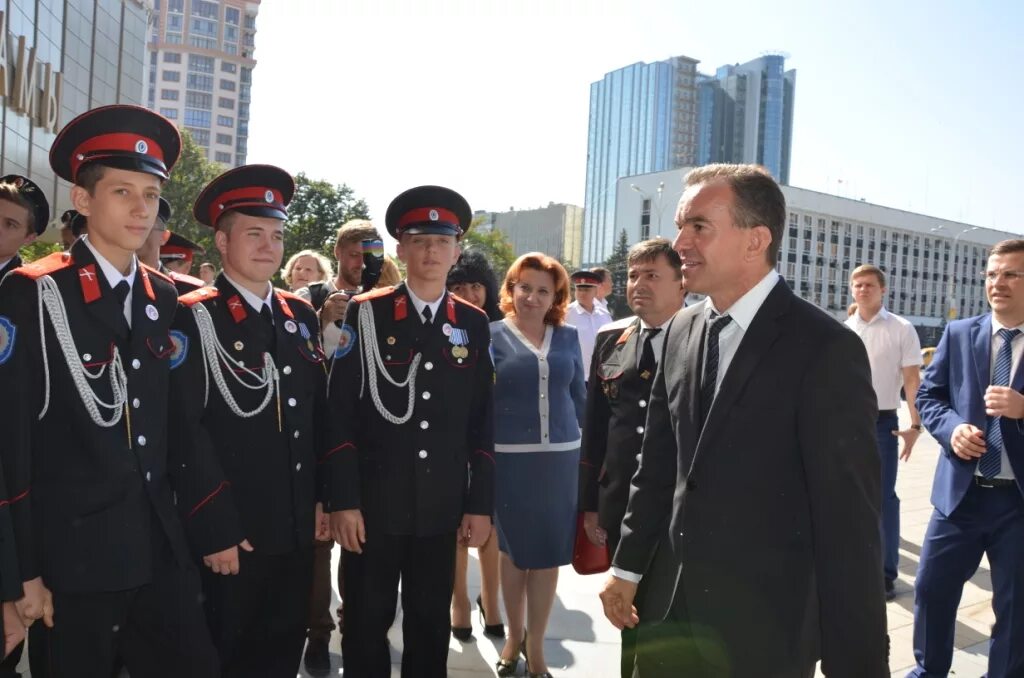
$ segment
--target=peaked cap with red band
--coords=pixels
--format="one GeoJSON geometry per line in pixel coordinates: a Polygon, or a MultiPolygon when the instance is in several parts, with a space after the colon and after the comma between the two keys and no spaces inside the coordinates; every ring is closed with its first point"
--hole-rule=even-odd
{"type": "Polygon", "coordinates": [[[181,139],[177,128],[164,117],[148,109],[131,105],[109,105],[89,110],[67,123],[55,139],[50,151],[50,164],[56,174],[74,184],[82,167],[95,162],[109,167],[146,173],[166,181],[181,152],[181,139]]]}
{"type": "Polygon", "coordinates": [[[472,217],[472,211],[467,201],[458,193],[448,188],[437,186],[421,186],[407,190],[394,199],[387,209],[385,220],[388,232],[397,240],[404,234],[436,234],[460,237],[469,230],[472,217]]]}
{"type": "Polygon", "coordinates": [[[253,216],[269,217],[283,220],[287,219],[287,207],[295,191],[294,179],[285,170],[271,165],[244,165],[223,173],[206,186],[194,204],[193,215],[198,222],[216,229],[218,220],[228,211],[236,211],[253,216]]]}
{"type": "Polygon", "coordinates": [[[162,261],[187,260],[191,261],[194,256],[194,252],[204,253],[206,251],[200,245],[177,233],[167,231],[168,236],[164,243],[160,248],[159,256],[162,261]]]}
{"type": "Polygon", "coordinates": [[[159,230],[165,230],[172,216],[172,209],[170,203],[162,195],[159,199],[158,213],[156,226],[160,227],[159,230]]]}
{"type": "Polygon", "coordinates": [[[15,188],[21,198],[30,204],[33,217],[33,228],[36,235],[41,235],[47,227],[50,217],[50,211],[49,204],[42,190],[33,182],[24,176],[11,174],[0,178],[0,183],[8,184],[15,188]]]}
{"type": "Polygon", "coordinates": [[[579,287],[596,286],[600,284],[603,280],[600,274],[584,269],[575,272],[570,276],[573,283],[579,287]]]}

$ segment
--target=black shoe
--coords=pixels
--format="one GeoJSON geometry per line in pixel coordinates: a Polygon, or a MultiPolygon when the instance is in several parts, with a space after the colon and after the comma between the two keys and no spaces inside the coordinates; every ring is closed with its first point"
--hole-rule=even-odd
{"type": "Polygon", "coordinates": [[[484,627],[484,634],[490,636],[498,638],[504,638],[505,634],[504,623],[494,624],[486,624],[486,614],[482,604],[482,595],[478,595],[477,601],[481,623],[484,627]]]}
{"type": "Polygon", "coordinates": [[[888,602],[894,600],[896,597],[896,593],[895,589],[894,580],[886,579],[885,582],[885,600],[888,602]]]}
{"type": "Polygon", "coordinates": [[[310,638],[305,651],[304,662],[306,672],[313,676],[329,676],[331,669],[330,658],[328,648],[328,643],[326,640],[310,638]]]}
{"type": "Polygon", "coordinates": [[[451,626],[451,635],[463,643],[473,640],[472,627],[457,627],[451,626]]]}

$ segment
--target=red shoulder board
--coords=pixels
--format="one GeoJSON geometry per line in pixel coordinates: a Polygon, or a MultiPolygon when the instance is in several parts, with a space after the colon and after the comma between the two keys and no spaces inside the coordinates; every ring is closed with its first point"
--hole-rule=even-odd
{"type": "Polygon", "coordinates": [[[312,309],[313,307],[309,300],[306,299],[289,291],[275,287],[275,291],[278,296],[288,300],[298,301],[312,309]]]}
{"type": "Polygon", "coordinates": [[[179,297],[179,303],[187,307],[189,307],[206,300],[217,298],[219,295],[219,290],[214,287],[202,287],[179,297]]]}
{"type": "MultiPolygon", "coordinates": [[[[206,284],[202,279],[189,275],[175,272],[171,272],[169,279],[172,282],[184,282],[197,287],[198,288],[207,286],[206,284]]],[[[164,275],[165,279],[168,277],[164,275]]]]}
{"type": "Polygon", "coordinates": [[[616,345],[622,344],[626,343],[629,338],[633,333],[636,327],[636,325],[631,324],[624,330],[616,342],[616,345]]]}
{"type": "Polygon", "coordinates": [[[163,280],[168,283],[173,284],[173,279],[166,274],[156,269],[145,264],[140,264],[141,268],[145,269],[148,274],[156,276],[158,278],[163,280]]]}
{"type": "Polygon", "coordinates": [[[389,295],[395,291],[395,286],[388,286],[390,287],[378,288],[371,290],[353,297],[353,301],[361,303],[361,302],[389,295]]]}
{"type": "Polygon", "coordinates": [[[64,252],[59,252],[48,255],[33,262],[22,266],[14,270],[13,272],[33,280],[37,279],[41,277],[69,267],[74,263],[70,253],[64,252]]]}
{"type": "Polygon", "coordinates": [[[454,294],[449,293],[449,297],[468,309],[470,309],[487,317],[485,312],[483,310],[467,301],[454,294]]]}

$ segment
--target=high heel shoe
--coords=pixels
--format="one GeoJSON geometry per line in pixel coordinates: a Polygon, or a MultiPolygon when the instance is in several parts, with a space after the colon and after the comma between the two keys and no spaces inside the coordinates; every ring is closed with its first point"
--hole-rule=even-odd
{"type": "Polygon", "coordinates": [[[522,649],[519,650],[514,657],[507,659],[500,657],[496,663],[496,670],[497,676],[504,678],[514,674],[518,664],[519,655],[522,649]]]}
{"type": "Polygon", "coordinates": [[[451,626],[451,635],[461,642],[465,643],[473,640],[472,627],[457,627],[451,626]]]}
{"type": "Polygon", "coordinates": [[[480,619],[481,623],[484,628],[484,634],[490,636],[498,638],[504,638],[505,636],[504,623],[494,624],[486,624],[486,614],[482,604],[482,595],[478,595],[476,600],[479,610],[480,619]]]}

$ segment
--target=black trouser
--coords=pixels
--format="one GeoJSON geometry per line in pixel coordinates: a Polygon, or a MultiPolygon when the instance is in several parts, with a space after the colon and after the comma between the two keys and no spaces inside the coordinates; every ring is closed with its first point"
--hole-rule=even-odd
{"type": "MultiPolygon", "coordinates": [[[[27,642],[29,654],[29,669],[31,678],[49,678],[48,672],[48,652],[46,646],[48,636],[44,624],[41,622],[31,625],[27,632],[27,642]]],[[[21,675],[16,669],[22,658],[26,642],[24,641],[13,649],[9,655],[0,663],[0,678],[16,678],[21,675]]]]}
{"type": "Polygon", "coordinates": [[[403,678],[444,678],[447,674],[447,661],[450,632],[450,602],[453,588],[456,534],[451,533],[430,537],[398,536],[370,533],[360,555],[343,551],[345,574],[345,630],[342,646],[346,678],[390,678],[391,660],[386,636],[395,616],[399,579],[402,587],[403,627],[404,648],[401,674],[403,678]]]}
{"type": "MultiPolygon", "coordinates": [[[[142,587],[121,592],[71,593],[53,589],[54,611],[54,628],[32,634],[30,641],[30,652],[36,660],[36,649],[45,650],[41,669],[52,678],[110,678],[120,661],[132,675],[147,678],[216,677],[218,673],[216,654],[209,637],[202,609],[198,574],[192,565],[184,568],[168,563],[158,569],[150,583],[142,587]],[[43,643],[35,642],[41,634],[43,643]]],[[[43,627],[40,619],[32,628],[43,627]]]]}
{"type": "Polygon", "coordinates": [[[223,678],[294,678],[298,671],[306,634],[309,596],[312,578],[312,545],[285,554],[267,555],[239,550],[240,562],[239,573],[235,575],[219,575],[206,568],[203,574],[203,588],[206,598],[206,610],[210,631],[220,656],[223,678]]]}
{"type": "Polygon", "coordinates": [[[313,541],[313,548],[312,583],[310,594],[308,621],[308,640],[321,640],[327,643],[335,628],[334,616],[331,607],[332,592],[331,581],[331,554],[334,543],[333,539],[326,541],[313,541]]]}

